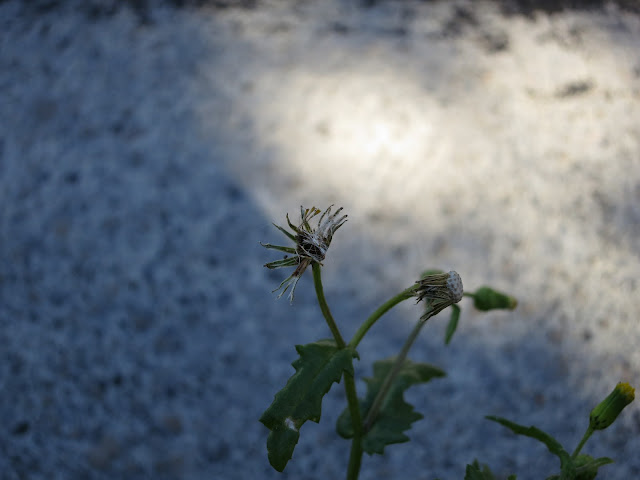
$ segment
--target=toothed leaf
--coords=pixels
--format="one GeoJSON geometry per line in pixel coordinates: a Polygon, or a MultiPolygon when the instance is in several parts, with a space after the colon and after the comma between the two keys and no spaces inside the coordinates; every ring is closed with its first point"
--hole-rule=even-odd
{"type": "Polygon", "coordinates": [[[283,471],[287,463],[291,458],[299,437],[299,429],[308,420],[319,422],[321,414],[321,404],[323,396],[328,392],[334,382],[339,382],[344,372],[353,376],[352,360],[355,351],[348,349],[339,349],[333,340],[321,340],[314,343],[295,347],[301,357],[292,363],[296,372],[288,381],[285,387],[275,395],[274,401],[261,417],[260,421],[271,430],[267,442],[268,457],[271,464],[277,471],[283,471]]]}
{"type": "MultiPolygon", "coordinates": [[[[421,383],[425,383],[435,377],[445,377],[445,372],[434,366],[422,363],[416,363],[405,360],[371,428],[363,437],[363,450],[369,454],[383,454],[384,447],[391,444],[406,442],[410,440],[403,432],[411,427],[413,422],[423,418],[422,414],[416,412],[412,406],[404,400],[404,393],[410,386],[421,383]]],[[[364,419],[394,362],[394,358],[384,360],[374,363],[374,377],[364,379],[367,384],[367,393],[365,398],[360,400],[360,408],[364,419]]],[[[348,408],[341,413],[337,423],[337,431],[343,438],[352,438],[354,433],[350,414],[348,408]]]]}

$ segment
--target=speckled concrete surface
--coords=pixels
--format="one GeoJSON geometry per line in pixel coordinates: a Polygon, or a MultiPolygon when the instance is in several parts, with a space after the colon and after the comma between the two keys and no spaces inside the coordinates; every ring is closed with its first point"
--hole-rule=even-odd
{"type": "MultiPolygon", "coordinates": [[[[368,5],[339,2],[264,2],[250,8],[174,7],[134,1],[135,8],[66,2],[0,3],[0,479],[306,479],[344,476],[347,444],[332,432],[344,400],[341,386],[327,394],[321,424],[306,424],[294,456],[283,475],[271,470],[265,453],[266,429],[256,420],[291,374],[295,345],[329,336],[314,301],[310,278],[301,279],[293,306],[270,293],[288,273],[261,268],[275,256],[258,245],[285,239],[273,226],[303,205],[344,205],[350,220],[336,235],[325,264],[325,291],[347,338],[367,313],[430,267],[458,270],[469,290],[487,283],[515,294],[521,302],[517,312],[478,315],[464,299],[461,326],[451,346],[443,347],[444,319],[429,325],[409,356],[446,368],[449,377],[412,390],[407,395],[426,416],[408,432],[413,442],[388,448],[385,457],[364,457],[361,479],[410,478],[429,480],[464,478],[464,465],[477,457],[503,476],[515,472],[523,480],[543,478],[553,473],[557,462],[531,440],[517,439],[482,417],[494,413],[548,430],[571,448],[581,436],[589,410],[621,379],[640,387],[640,285],[640,18],[611,4],[599,9],[505,16],[495,4],[480,2],[372,2],[368,5]]],[[[640,477],[640,410],[633,404],[613,427],[593,437],[586,452],[618,460],[603,470],[603,478],[627,479],[640,477]]],[[[361,345],[358,375],[368,375],[373,360],[397,353],[420,309],[404,304],[377,324],[361,345]]]]}

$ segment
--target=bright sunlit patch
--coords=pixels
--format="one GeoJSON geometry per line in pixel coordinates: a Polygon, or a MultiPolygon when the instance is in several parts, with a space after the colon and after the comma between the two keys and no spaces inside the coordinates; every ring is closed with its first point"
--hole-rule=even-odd
{"type": "Polygon", "coordinates": [[[440,109],[428,95],[413,84],[410,78],[383,71],[376,72],[362,71],[353,66],[345,70],[326,74],[293,72],[283,81],[282,77],[270,82],[271,97],[278,100],[266,104],[260,113],[261,130],[260,135],[263,141],[276,149],[282,167],[323,184],[329,184],[338,189],[342,196],[362,203],[379,202],[381,193],[374,185],[386,185],[385,190],[394,192],[396,202],[408,201],[411,194],[417,194],[421,186],[413,180],[416,169],[426,174],[438,164],[434,125],[438,123],[440,109]]]}

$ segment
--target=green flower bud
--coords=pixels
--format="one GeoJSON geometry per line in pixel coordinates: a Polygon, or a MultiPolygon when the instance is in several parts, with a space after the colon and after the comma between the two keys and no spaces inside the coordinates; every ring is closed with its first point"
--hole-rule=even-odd
{"type": "Polygon", "coordinates": [[[513,297],[497,291],[489,287],[485,286],[477,289],[472,295],[475,308],[481,311],[487,311],[495,309],[507,309],[512,310],[516,308],[517,304],[517,300],[513,297]]]}
{"type": "Polygon", "coordinates": [[[635,397],[635,390],[627,383],[622,382],[617,384],[613,391],[598,405],[592,411],[590,415],[590,428],[594,430],[601,430],[606,428],[612,424],[625,407],[631,403],[635,397]]]}

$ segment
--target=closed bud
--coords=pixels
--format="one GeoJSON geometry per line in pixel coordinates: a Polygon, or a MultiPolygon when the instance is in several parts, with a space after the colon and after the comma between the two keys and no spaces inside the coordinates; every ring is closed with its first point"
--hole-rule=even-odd
{"type": "Polygon", "coordinates": [[[592,411],[590,415],[590,428],[594,430],[601,430],[606,428],[612,424],[625,407],[631,403],[635,397],[635,390],[627,383],[621,383],[617,384],[613,391],[598,405],[592,411]]]}
{"type": "Polygon", "coordinates": [[[479,288],[473,293],[471,295],[474,300],[474,304],[475,308],[481,311],[487,311],[495,309],[507,309],[512,310],[516,308],[517,304],[517,299],[506,294],[497,291],[489,287],[484,286],[479,288]]]}

